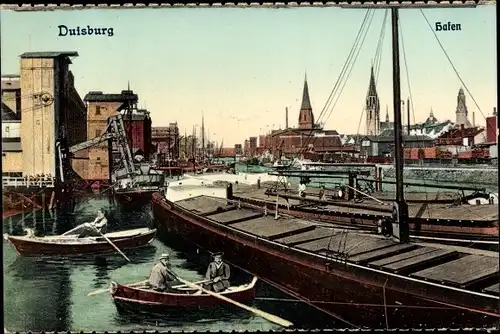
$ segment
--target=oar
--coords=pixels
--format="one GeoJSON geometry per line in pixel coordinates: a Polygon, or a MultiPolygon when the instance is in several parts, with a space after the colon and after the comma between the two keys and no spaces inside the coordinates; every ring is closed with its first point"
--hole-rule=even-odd
{"type": "MultiPolygon", "coordinates": [[[[193,282],[193,284],[202,284],[212,282],[212,280],[201,280],[203,281],[193,282]]],[[[186,284],[184,284],[180,285],[172,286],[172,289],[178,289],[183,288],[187,286],[186,284]]],[[[197,287],[196,290],[198,290],[197,287]]]]}
{"type": "Polygon", "coordinates": [[[131,262],[131,261],[117,246],[107,237],[99,231],[96,229],[101,236],[106,239],[106,241],[114,247],[127,261],[131,262]]]}
{"type": "MultiPolygon", "coordinates": [[[[109,292],[109,288],[105,289],[102,289],[91,292],[86,296],[91,296],[96,295],[107,292],[109,292]]],[[[145,280],[138,282],[125,285],[131,287],[138,286],[139,286],[148,282],[148,280],[145,280]]]]}
{"type": "Polygon", "coordinates": [[[289,327],[293,325],[293,323],[274,315],[268,313],[263,311],[246,305],[233,300],[229,298],[218,293],[213,292],[195,284],[187,281],[179,277],[177,277],[178,280],[186,285],[195,289],[201,290],[203,292],[217,298],[237,306],[255,314],[269,321],[279,325],[283,327],[289,327]]]}
{"type": "MultiPolygon", "coordinates": [[[[109,288],[105,289],[102,289],[96,290],[92,292],[88,293],[87,297],[88,296],[92,296],[107,292],[109,292],[109,288]]],[[[145,280],[137,282],[134,283],[126,284],[126,286],[131,287],[139,286],[144,284],[148,282],[148,280],[145,280]]],[[[211,282],[211,280],[205,280],[201,281],[195,282],[195,284],[201,284],[211,282]]],[[[173,286],[172,288],[181,288],[187,286],[184,284],[182,285],[173,286]]]]}
{"type": "Polygon", "coordinates": [[[79,229],[84,225],[86,224],[81,224],[76,227],[62,234],[62,236],[71,234],[73,232],[79,229]]]}

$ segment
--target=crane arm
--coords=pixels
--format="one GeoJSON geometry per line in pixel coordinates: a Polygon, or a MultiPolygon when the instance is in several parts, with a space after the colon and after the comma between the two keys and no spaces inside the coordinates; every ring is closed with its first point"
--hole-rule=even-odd
{"type": "Polygon", "coordinates": [[[115,133],[108,132],[100,136],[92,139],[72,146],[69,148],[69,152],[72,153],[86,149],[96,145],[100,143],[116,137],[115,133]]]}

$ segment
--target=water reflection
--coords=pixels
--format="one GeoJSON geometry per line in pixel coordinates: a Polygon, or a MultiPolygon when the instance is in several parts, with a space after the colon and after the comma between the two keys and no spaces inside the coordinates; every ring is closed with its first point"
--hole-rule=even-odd
{"type": "MultiPolygon", "coordinates": [[[[9,242],[4,241],[4,312],[5,326],[11,331],[131,331],[175,329],[188,331],[251,330],[267,330],[276,329],[274,325],[246,311],[231,307],[214,308],[205,312],[181,312],[180,317],[170,312],[165,315],[119,313],[108,293],[88,296],[89,292],[107,288],[111,280],[125,284],[146,280],[152,267],[162,253],[170,253],[173,269],[180,276],[190,281],[199,281],[204,277],[208,264],[211,260],[210,255],[173,235],[163,240],[154,240],[150,245],[126,252],[131,263],[118,254],[72,258],[26,258],[19,256],[9,242]]],[[[77,207],[77,212],[70,214],[58,214],[42,216],[42,212],[16,217],[4,223],[4,233],[25,235],[24,227],[32,228],[40,235],[60,234],[82,223],[94,220],[97,209],[106,207],[110,232],[133,228],[153,226],[150,208],[135,212],[128,212],[119,206],[113,207],[108,198],[94,198],[77,207]]],[[[285,318],[290,318],[288,305],[266,303],[254,301],[258,308],[285,318]]],[[[252,278],[247,273],[232,268],[231,285],[247,284],[252,278]]],[[[298,305],[293,305],[297,315],[296,323],[307,323],[308,319],[313,319],[311,312],[298,305]]],[[[263,292],[267,295],[268,286],[259,281],[256,286],[258,296],[263,292]]],[[[272,288],[268,294],[275,296],[272,288]]]]}
{"type": "Polygon", "coordinates": [[[209,324],[222,320],[229,322],[249,322],[254,316],[246,310],[233,306],[219,306],[208,309],[200,310],[193,310],[179,309],[160,312],[148,311],[149,312],[123,309],[119,310],[115,318],[118,324],[140,324],[148,326],[176,328],[184,328],[187,323],[209,324]]]}
{"type": "Polygon", "coordinates": [[[7,272],[4,276],[4,294],[5,300],[4,317],[11,327],[19,329],[28,329],[34,331],[64,331],[71,326],[71,315],[68,307],[68,303],[72,291],[69,278],[71,274],[71,266],[65,264],[40,261],[29,258],[18,257],[13,263],[6,268],[7,272]]]}

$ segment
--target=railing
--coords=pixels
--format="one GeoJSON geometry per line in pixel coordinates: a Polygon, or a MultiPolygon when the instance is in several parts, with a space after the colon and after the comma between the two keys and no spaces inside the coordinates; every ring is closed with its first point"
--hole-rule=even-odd
{"type": "Polygon", "coordinates": [[[54,187],[55,183],[55,178],[38,178],[30,177],[32,178],[15,177],[3,176],[2,179],[3,187],[48,187],[46,188],[54,187]]]}

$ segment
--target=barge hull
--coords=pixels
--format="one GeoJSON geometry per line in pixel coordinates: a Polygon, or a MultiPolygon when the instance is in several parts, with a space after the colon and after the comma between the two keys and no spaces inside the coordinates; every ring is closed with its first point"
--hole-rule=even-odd
{"type": "Polygon", "coordinates": [[[439,296],[443,289],[418,287],[411,288],[418,293],[411,294],[407,292],[408,281],[375,273],[368,273],[361,269],[349,269],[341,263],[329,263],[317,257],[302,254],[287,247],[276,247],[261,240],[219,228],[167,203],[159,194],[153,194],[153,212],[158,233],[174,233],[208,250],[225,252],[225,256],[230,263],[248,270],[265,280],[269,281],[285,292],[299,296],[301,300],[309,303],[340,320],[350,327],[385,328],[460,327],[494,326],[499,322],[495,303],[470,306],[470,297],[457,292],[439,296]],[[492,311],[481,313],[485,309],[492,311]],[[455,307],[462,303],[463,307],[455,307]]]}
{"type": "Polygon", "coordinates": [[[133,191],[123,192],[115,191],[114,196],[117,202],[121,204],[128,205],[135,207],[145,206],[151,202],[153,191],[133,191]]]}

